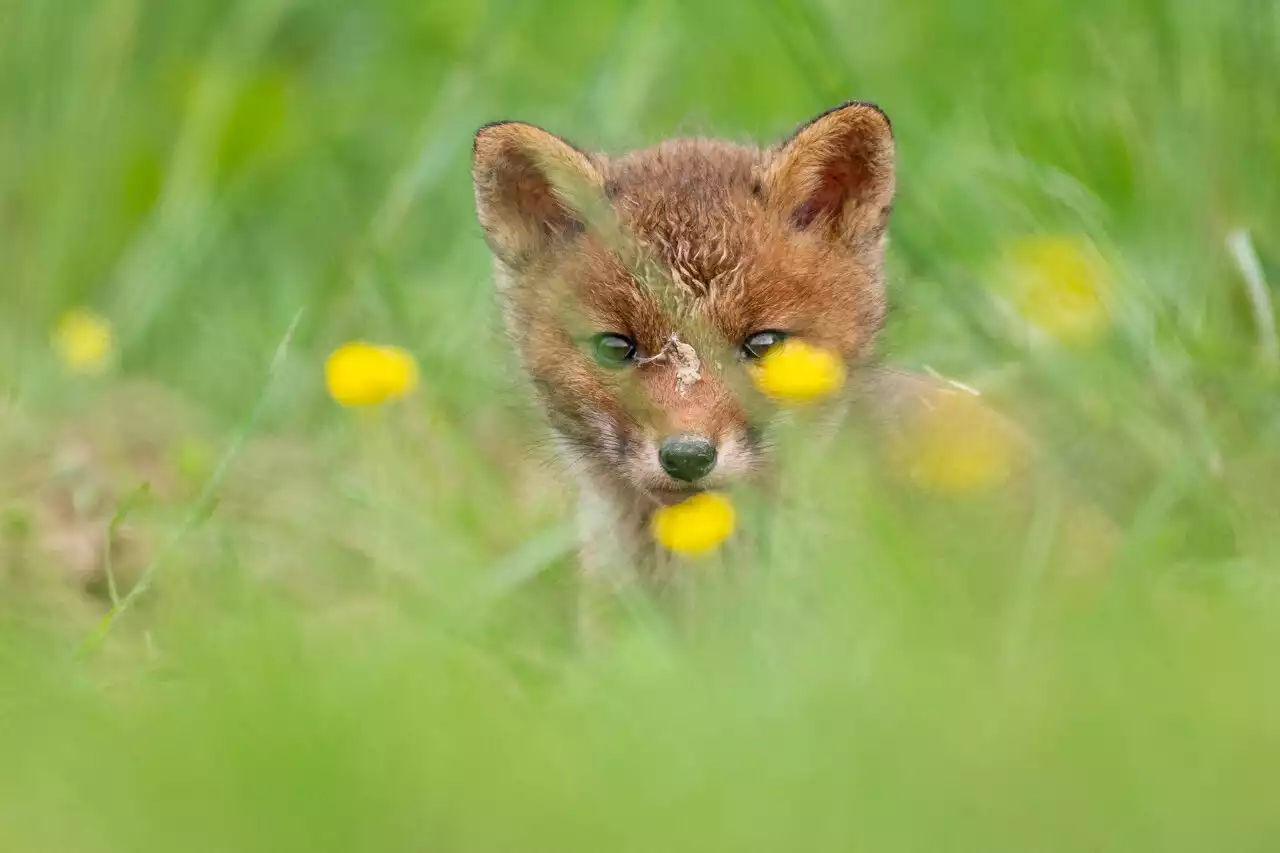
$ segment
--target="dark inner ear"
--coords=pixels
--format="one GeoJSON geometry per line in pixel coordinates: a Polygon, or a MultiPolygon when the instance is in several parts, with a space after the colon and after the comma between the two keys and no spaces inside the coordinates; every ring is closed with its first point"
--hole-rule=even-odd
{"type": "Polygon", "coordinates": [[[793,211],[792,218],[795,225],[801,229],[808,228],[819,216],[838,217],[847,201],[859,199],[871,180],[871,171],[865,159],[856,150],[843,151],[827,161],[820,173],[817,184],[808,198],[793,211]]]}
{"type": "Polygon", "coordinates": [[[799,229],[824,228],[835,238],[861,244],[882,234],[894,192],[893,145],[892,130],[884,113],[869,103],[852,102],[821,115],[798,130],[775,154],[764,178],[776,208],[799,229]]]}
{"type": "Polygon", "coordinates": [[[559,199],[548,178],[535,164],[532,158],[523,151],[513,150],[508,153],[504,169],[506,173],[498,183],[500,198],[498,202],[505,209],[525,222],[536,222],[546,236],[550,236],[581,231],[584,227],[576,213],[559,199]]]}
{"type": "Polygon", "coordinates": [[[559,138],[535,126],[514,122],[501,122],[482,127],[475,136],[472,170],[478,218],[492,252],[502,261],[515,267],[528,262],[558,240],[582,230],[589,219],[593,199],[602,183],[599,165],[592,157],[559,138]]]}
{"type": "Polygon", "coordinates": [[[867,153],[853,132],[840,139],[840,147],[829,152],[817,175],[817,181],[809,195],[790,215],[797,228],[809,228],[819,217],[828,220],[837,220],[847,204],[860,204],[870,196],[874,177],[867,153]]]}

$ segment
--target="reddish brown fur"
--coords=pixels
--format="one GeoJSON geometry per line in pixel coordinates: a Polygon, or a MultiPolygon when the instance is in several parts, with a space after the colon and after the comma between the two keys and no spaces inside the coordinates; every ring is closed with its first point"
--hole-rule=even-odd
{"type": "Polygon", "coordinates": [[[553,428],[569,450],[584,461],[585,488],[606,501],[625,528],[638,530],[654,503],[689,491],[657,466],[657,443],[666,436],[689,432],[709,437],[720,447],[720,465],[698,487],[716,486],[761,469],[760,424],[748,422],[753,406],[739,353],[745,338],[758,331],[779,330],[842,355],[854,369],[870,354],[885,312],[882,239],[893,192],[893,146],[888,120],[872,105],[850,104],[822,115],[780,145],[765,151],[712,140],[674,140],[612,159],[584,153],[545,131],[518,122],[487,126],[477,134],[474,165],[478,214],[496,258],[495,272],[505,298],[507,325],[553,428]],[[582,341],[599,333],[619,333],[636,341],[640,363],[620,370],[598,366],[582,341]],[[702,361],[701,381],[686,388],[677,383],[675,359],[644,360],[667,352],[673,335],[694,347],[702,361]]]}

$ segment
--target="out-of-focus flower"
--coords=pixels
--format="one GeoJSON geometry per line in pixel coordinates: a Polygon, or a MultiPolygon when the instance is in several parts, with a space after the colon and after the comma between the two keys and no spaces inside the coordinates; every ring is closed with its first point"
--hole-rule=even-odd
{"type": "Polygon", "coordinates": [[[179,478],[186,484],[204,483],[213,471],[216,462],[213,448],[205,441],[195,438],[188,438],[180,443],[172,452],[172,464],[179,478]]]}
{"type": "Polygon", "coordinates": [[[770,349],[751,371],[752,379],[761,392],[781,402],[792,403],[806,403],[827,397],[839,391],[845,379],[844,364],[837,355],[790,338],[770,349]]]}
{"type": "Polygon", "coordinates": [[[1111,324],[1111,277],[1108,267],[1094,246],[1085,239],[1056,235],[1041,235],[1018,240],[1008,248],[999,277],[1013,311],[1025,322],[1044,336],[1069,344],[1083,343],[1093,339],[1111,324]]]}
{"type": "Polygon", "coordinates": [[[114,336],[111,325],[105,318],[85,309],[72,309],[60,319],[53,333],[52,343],[63,364],[70,372],[78,374],[101,374],[110,368],[115,358],[114,336]]]}
{"type": "Polygon", "coordinates": [[[325,364],[325,379],[328,392],[335,401],[346,407],[371,406],[408,395],[416,387],[418,378],[417,364],[411,354],[397,347],[377,345],[360,341],[343,344],[332,352],[325,364]]]}
{"type": "Polygon", "coordinates": [[[710,553],[720,546],[733,532],[735,524],[735,512],[731,503],[725,496],[710,492],[702,492],[676,505],[659,508],[652,518],[652,532],[655,539],[668,550],[686,556],[698,556],[710,553]]]}
{"type": "Polygon", "coordinates": [[[984,490],[1000,483],[1012,473],[1019,449],[1018,438],[1009,424],[985,406],[976,394],[957,389],[944,389],[931,394],[920,411],[907,420],[895,443],[894,456],[898,469],[920,488],[941,494],[958,495],[984,490]]]}

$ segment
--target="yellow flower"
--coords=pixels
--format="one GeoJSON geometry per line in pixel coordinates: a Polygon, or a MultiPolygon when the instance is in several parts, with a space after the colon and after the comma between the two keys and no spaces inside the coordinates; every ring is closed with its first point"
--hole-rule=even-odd
{"type": "Polygon", "coordinates": [[[408,394],[416,387],[418,375],[416,362],[408,352],[400,348],[357,341],[342,345],[332,352],[325,365],[325,380],[328,391],[335,401],[348,407],[376,405],[408,394]]]}
{"type": "Polygon", "coordinates": [[[928,398],[925,408],[907,422],[896,440],[895,459],[900,469],[918,486],[929,491],[952,495],[981,491],[996,485],[1008,477],[1013,468],[1017,449],[1017,440],[1010,426],[985,406],[975,394],[959,390],[940,390],[928,398]]]}
{"type": "Polygon", "coordinates": [[[832,395],[842,387],[845,377],[844,363],[835,354],[809,345],[799,340],[789,339],[771,348],[751,372],[752,379],[761,392],[780,401],[795,403],[806,403],[832,395]]]}
{"type": "Polygon", "coordinates": [[[674,506],[661,507],[653,516],[651,526],[653,536],[664,547],[671,551],[687,556],[700,556],[715,550],[732,534],[735,523],[735,511],[729,500],[722,495],[710,492],[702,492],[674,506]]]}
{"type": "Polygon", "coordinates": [[[178,445],[172,452],[171,461],[180,479],[187,484],[203,483],[210,476],[215,466],[214,449],[206,442],[197,438],[189,438],[178,445]]]}
{"type": "Polygon", "coordinates": [[[99,374],[105,372],[114,361],[115,353],[112,327],[106,319],[85,309],[74,309],[62,316],[53,333],[52,343],[65,366],[71,372],[81,374],[99,374]]]}
{"type": "Polygon", "coordinates": [[[1061,236],[1036,236],[1023,239],[1013,244],[1008,251],[1002,273],[1013,310],[1028,324],[1050,338],[1068,343],[1080,343],[1092,339],[1110,324],[1110,280],[1108,268],[1094,247],[1085,240],[1061,236]]]}

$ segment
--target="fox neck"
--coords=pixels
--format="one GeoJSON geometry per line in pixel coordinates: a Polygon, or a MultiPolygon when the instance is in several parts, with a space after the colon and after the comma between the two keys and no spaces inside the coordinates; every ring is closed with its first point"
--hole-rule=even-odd
{"type": "Polygon", "coordinates": [[[661,562],[660,555],[649,534],[650,523],[656,506],[652,500],[607,471],[585,469],[576,475],[576,484],[579,492],[577,521],[583,571],[589,575],[604,576],[616,573],[639,573],[646,576],[655,574],[661,562]]]}

